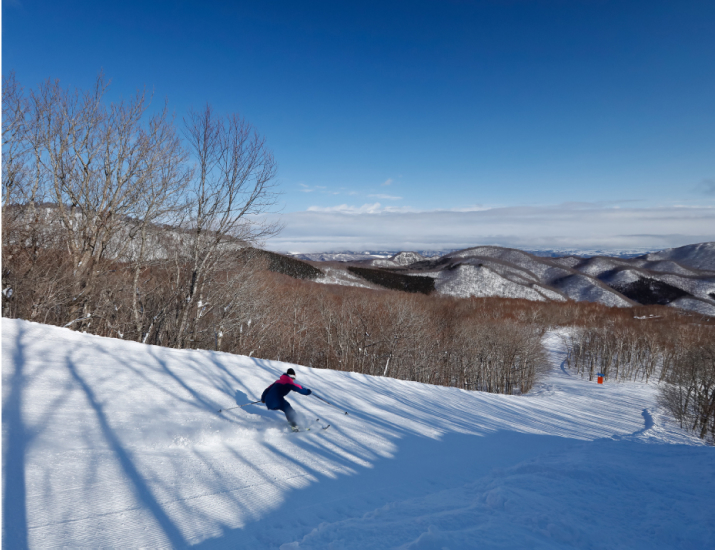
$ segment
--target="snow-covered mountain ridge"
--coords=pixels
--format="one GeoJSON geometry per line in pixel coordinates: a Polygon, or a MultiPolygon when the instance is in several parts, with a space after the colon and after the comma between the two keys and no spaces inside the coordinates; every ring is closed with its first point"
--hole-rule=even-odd
{"type": "MultiPolygon", "coordinates": [[[[536,256],[549,257],[578,256],[582,257],[605,256],[621,258],[629,258],[657,252],[657,249],[649,248],[616,249],[584,248],[543,248],[541,249],[527,249],[523,251],[536,256]]],[[[305,253],[293,252],[281,252],[282,254],[302,260],[326,262],[331,261],[355,261],[377,259],[388,259],[404,251],[397,250],[365,251],[346,251],[305,253]]],[[[418,250],[411,253],[417,253],[426,258],[440,257],[460,249],[445,249],[443,250],[418,250]]]]}
{"type": "Polygon", "coordinates": [[[218,410],[250,402],[288,366],[282,363],[206,351],[168,349],[88,335],[25,321],[2,319],[3,414],[3,542],[5,548],[97,547],[298,549],[419,548],[708,548],[715,542],[715,449],[684,433],[657,407],[655,385],[635,383],[597,385],[572,375],[564,369],[560,335],[549,333],[544,342],[550,352],[552,371],[533,392],[522,396],[496,395],[294,365],[300,382],[335,405],[329,405],[312,396],[288,397],[302,416],[331,424],[329,431],[289,434],[280,414],[255,405],[218,414],[218,410]]]}
{"type": "Polygon", "coordinates": [[[436,292],[459,297],[483,297],[492,296],[543,301],[547,300],[560,301],[570,300],[596,302],[611,306],[628,307],[639,304],[648,305],[666,305],[709,315],[715,315],[715,243],[701,243],[632,257],[595,256],[591,257],[567,256],[556,257],[542,256],[514,249],[491,246],[482,246],[451,252],[438,257],[427,257],[415,252],[401,252],[390,257],[351,259],[327,263],[323,283],[356,285],[355,276],[349,277],[344,273],[348,266],[368,266],[413,275],[434,277],[436,292]]]}

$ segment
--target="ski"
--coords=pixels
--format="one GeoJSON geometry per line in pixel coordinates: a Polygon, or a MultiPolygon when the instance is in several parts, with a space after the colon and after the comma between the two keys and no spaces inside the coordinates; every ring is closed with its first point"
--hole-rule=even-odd
{"type": "MultiPolygon", "coordinates": [[[[330,424],[328,424],[324,426],[321,425],[321,429],[325,430],[329,428],[330,426],[330,424]]],[[[320,423],[321,422],[319,418],[318,419],[317,417],[316,422],[320,423]]]]}
{"type": "MultiPolygon", "coordinates": [[[[304,429],[301,429],[297,427],[291,429],[292,433],[296,433],[305,432],[311,431],[311,427],[308,427],[304,429]]],[[[326,430],[332,425],[328,424],[324,426],[320,424],[320,429],[325,430],[326,430]]],[[[316,422],[320,422],[320,418],[316,419],[316,422]]],[[[318,430],[313,430],[316,431],[318,430]]]]}
{"type": "MultiPolygon", "coordinates": [[[[311,430],[311,428],[309,427],[304,429],[293,430],[293,433],[307,432],[312,431],[318,431],[316,430],[311,430]]],[[[323,430],[327,430],[331,425],[329,424],[325,426],[320,426],[320,429],[323,430]]]]}

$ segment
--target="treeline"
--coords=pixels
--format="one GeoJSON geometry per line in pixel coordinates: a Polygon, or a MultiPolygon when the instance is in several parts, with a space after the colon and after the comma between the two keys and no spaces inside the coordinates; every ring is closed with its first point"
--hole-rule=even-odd
{"type": "Polygon", "coordinates": [[[100,335],[134,340],[162,346],[218,350],[305,365],[499,393],[527,393],[548,364],[540,340],[548,326],[533,312],[527,314],[521,301],[491,300],[467,300],[394,291],[332,286],[300,280],[270,272],[270,258],[261,252],[239,251],[223,258],[222,267],[205,284],[183,339],[180,335],[184,295],[182,273],[172,261],[158,261],[142,270],[136,286],[131,265],[106,260],[96,275],[98,292],[85,301],[90,314],[77,317],[73,265],[65,253],[46,249],[39,250],[32,270],[26,252],[5,248],[4,288],[3,315],[78,329],[100,335]],[[139,302],[140,322],[136,322],[133,301],[139,302]]]}
{"type": "MultiPolygon", "coordinates": [[[[529,391],[547,364],[541,342],[545,326],[519,316],[510,305],[496,301],[490,303],[392,291],[379,291],[299,282],[280,278],[267,296],[268,301],[273,300],[274,313],[266,310],[264,323],[272,323],[272,330],[261,338],[260,347],[264,356],[319,368],[326,368],[499,393],[520,393],[529,391]]],[[[256,353],[257,345],[244,330],[241,343],[233,342],[242,354],[256,353]]]]}
{"type": "Polygon", "coordinates": [[[599,372],[608,380],[620,381],[627,380],[648,382],[654,379],[660,384],[659,403],[666,408],[683,427],[715,445],[715,329],[712,318],[696,318],[683,316],[663,308],[658,317],[630,318],[614,318],[588,326],[573,328],[565,338],[567,350],[567,365],[591,381],[599,372]]]}

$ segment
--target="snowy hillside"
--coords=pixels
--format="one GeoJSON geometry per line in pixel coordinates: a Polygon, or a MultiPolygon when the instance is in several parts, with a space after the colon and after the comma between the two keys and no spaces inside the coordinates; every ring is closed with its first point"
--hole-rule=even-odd
{"type": "Polygon", "coordinates": [[[212,352],[168,349],[97,337],[23,321],[2,319],[3,432],[3,548],[162,548],[323,549],[408,548],[412,549],[519,548],[711,548],[715,546],[715,448],[704,446],[671,423],[656,405],[656,387],[637,383],[596,385],[563,371],[561,344],[557,333],[545,337],[554,369],[536,390],[525,396],[494,395],[376,377],[295,366],[299,381],[336,406],[327,405],[313,396],[292,395],[289,399],[310,425],[331,424],[330,429],[290,434],[280,414],[255,405],[218,414],[218,410],[250,402],[287,368],[286,364],[212,352]]]}
{"type": "Polygon", "coordinates": [[[661,261],[666,260],[675,261],[686,266],[702,270],[706,270],[715,271],[715,242],[702,243],[673,248],[647,254],[638,258],[648,261],[661,261]]]}

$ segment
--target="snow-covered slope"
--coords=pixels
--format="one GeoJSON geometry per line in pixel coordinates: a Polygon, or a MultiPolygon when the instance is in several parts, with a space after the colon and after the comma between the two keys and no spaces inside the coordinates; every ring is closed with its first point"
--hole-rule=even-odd
{"type": "Polygon", "coordinates": [[[715,242],[706,242],[673,248],[651,253],[638,257],[646,261],[660,261],[665,260],[674,261],[686,266],[702,270],[715,271],[715,242]]]}
{"type": "Polygon", "coordinates": [[[333,267],[322,267],[323,277],[316,278],[315,282],[323,284],[331,284],[345,286],[349,286],[373,289],[379,288],[379,287],[354,274],[347,270],[333,267]]]}
{"type": "Polygon", "coordinates": [[[173,350],[92,336],[23,321],[2,319],[3,432],[3,548],[240,548],[244,549],[485,548],[712,548],[715,543],[715,450],[682,432],[656,405],[656,387],[637,383],[598,385],[573,376],[561,368],[563,355],[558,334],[546,336],[554,371],[527,396],[504,396],[297,366],[298,380],[335,405],[330,406],[312,396],[289,397],[303,418],[332,424],[329,430],[290,434],[280,414],[255,405],[218,414],[217,410],[253,401],[287,366],[281,363],[205,351],[173,350]]]}
{"type": "Polygon", "coordinates": [[[458,297],[482,297],[493,296],[509,298],[522,298],[537,301],[545,301],[549,300],[566,301],[562,295],[525,278],[517,282],[511,279],[519,274],[510,273],[511,277],[500,274],[499,270],[487,265],[474,266],[462,264],[453,269],[436,272],[432,274],[425,273],[435,278],[435,288],[440,293],[458,297]]]}

